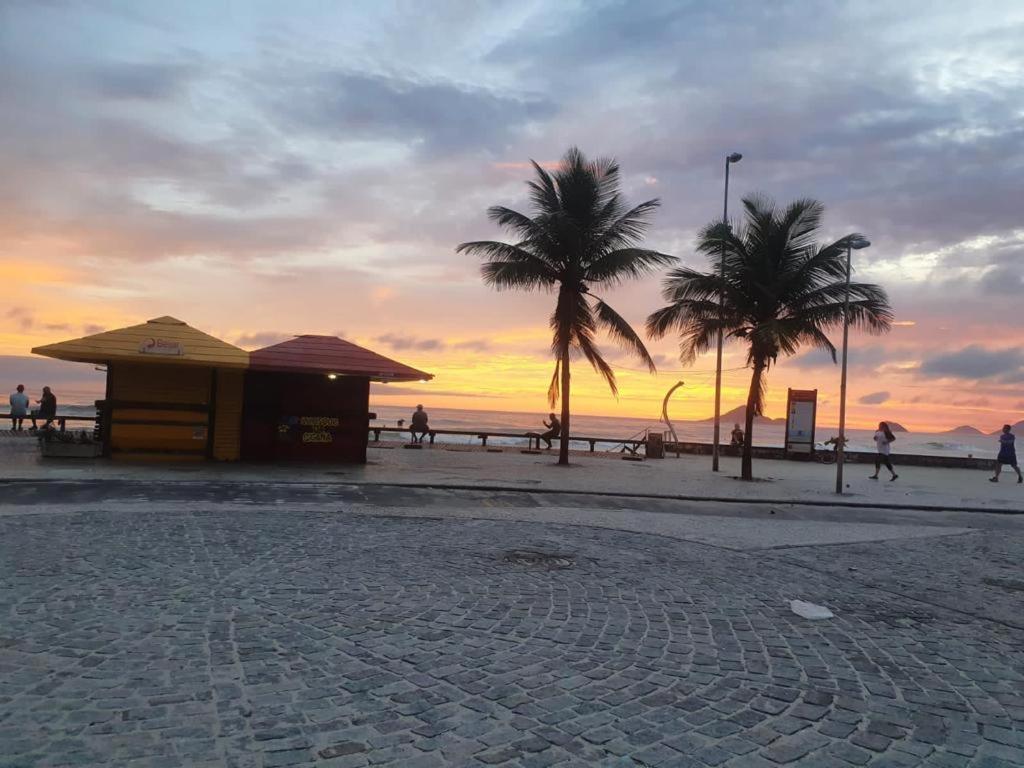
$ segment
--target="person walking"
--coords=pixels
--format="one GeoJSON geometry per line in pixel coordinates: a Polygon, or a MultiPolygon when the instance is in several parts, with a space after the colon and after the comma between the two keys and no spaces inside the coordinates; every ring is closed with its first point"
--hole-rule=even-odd
{"type": "Polygon", "coordinates": [[[1015,449],[1015,435],[1013,434],[1011,425],[1007,424],[1002,427],[1002,432],[999,436],[999,452],[996,460],[994,476],[990,478],[990,482],[994,483],[998,482],[1003,465],[1008,465],[1016,471],[1018,478],[1018,483],[1024,483],[1024,477],[1018,464],[1015,449]]]}
{"type": "Polygon", "coordinates": [[[877,480],[881,465],[885,465],[892,475],[890,481],[895,481],[898,477],[894,470],[890,459],[891,443],[895,441],[895,436],[886,422],[880,422],[874,436],[877,452],[875,460],[875,473],[869,479],[877,480]]]}
{"type": "Polygon", "coordinates": [[[39,408],[33,411],[31,416],[33,424],[31,430],[38,430],[37,419],[44,419],[43,429],[48,429],[52,426],[52,422],[56,417],[57,403],[57,399],[48,386],[43,386],[41,399],[37,401],[39,408]]]}
{"type": "Polygon", "coordinates": [[[410,431],[413,443],[422,443],[423,439],[429,432],[428,419],[428,415],[422,404],[419,404],[411,417],[410,431]]]}
{"type": "Polygon", "coordinates": [[[12,424],[12,431],[23,431],[23,419],[28,415],[30,402],[28,397],[25,393],[25,388],[23,384],[19,384],[9,398],[10,408],[10,416],[12,424]]]}

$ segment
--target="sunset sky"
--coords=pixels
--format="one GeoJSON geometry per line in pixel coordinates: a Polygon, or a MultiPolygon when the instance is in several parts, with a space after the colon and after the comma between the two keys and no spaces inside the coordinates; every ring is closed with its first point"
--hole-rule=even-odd
{"type": "MultiPolygon", "coordinates": [[[[855,254],[857,279],[879,282],[888,289],[898,322],[886,338],[851,337],[850,420],[857,427],[888,418],[919,430],[974,424],[987,430],[1024,417],[1024,2],[535,2],[274,2],[15,2],[0,3],[0,263],[7,285],[0,302],[0,370],[5,387],[52,385],[67,403],[99,393],[98,375],[87,367],[26,360],[31,347],[169,314],[249,350],[302,333],[334,333],[437,375],[432,383],[377,389],[374,402],[544,412],[551,367],[547,322],[554,296],[492,292],[481,284],[477,261],[454,252],[459,242],[501,236],[484,215],[492,203],[524,210],[528,159],[555,162],[570,145],[619,159],[629,200],[662,199],[646,244],[703,267],[693,250],[696,230],[721,214],[723,156],[737,150],[745,156],[732,170],[732,210],[742,195],[760,190],[782,201],[809,195],[826,203],[826,237],[862,231],[874,245],[855,254]]],[[[671,340],[651,345],[662,372],[654,378],[606,343],[621,380],[618,401],[583,364],[575,369],[576,412],[657,418],[663,392],[680,378],[687,382],[672,411],[681,418],[705,418],[712,409],[713,355],[682,371],[671,340]]],[[[819,422],[835,423],[840,370],[818,352],[780,361],[770,376],[768,415],[782,415],[788,386],[820,390],[819,422]]],[[[610,303],[637,325],[660,304],[658,276],[607,293],[610,303]]],[[[743,402],[748,378],[740,345],[726,350],[725,408],[743,402]]]]}

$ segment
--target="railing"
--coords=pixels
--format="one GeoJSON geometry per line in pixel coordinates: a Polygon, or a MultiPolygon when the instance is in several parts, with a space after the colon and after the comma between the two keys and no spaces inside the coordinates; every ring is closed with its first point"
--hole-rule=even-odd
{"type": "MultiPolygon", "coordinates": [[[[84,416],[57,416],[49,421],[57,423],[59,431],[63,432],[66,431],[66,423],[70,421],[87,422],[91,424],[96,424],[96,417],[84,416]]],[[[10,413],[0,414],[0,426],[5,421],[10,421],[12,417],[10,413]]],[[[24,417],[14,417],[20,418],[26,421],[31,421],[32,417],[30,413],[24,417]]],[[[35,420],[45,422],[46,419],[37,415],[35,420]]]]}
{"type": "MultiPolygon", "coordinates": [[[[496,437],[528,439],[530,448],[539,450],[541,437],[536,433],[472,430],[462,430],[428,429],[427,434],[430,444],[434,444],[436,435],[446,435],[465,436],[480,439],[482,445],[486,446],[489,438],[496,437]]],[[[625,451],[636,454],[642,446],[646,446],[646,439],[628,438],[624,440],[620,438],[608,438],[572,435],[570,441],[588,443],[590,452],[595,452],[596,444],[611,444],[613,448],[621,445],[625,451]]],[[[392,433],[409,434],[409,427],[385,427],[371,426],[368,431],[373,434],[373,442],[379,442],[382,433],[392,433]]],[[[553,443],[560,438],[552,438],[553,443]]]]}

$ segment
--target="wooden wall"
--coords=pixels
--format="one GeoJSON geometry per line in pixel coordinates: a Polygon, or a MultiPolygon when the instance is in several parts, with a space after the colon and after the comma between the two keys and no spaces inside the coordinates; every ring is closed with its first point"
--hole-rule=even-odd
{"type": "Polygon", "coordinates": [[[108,366],[109,388],[109,453],[115,457],[146,456],[182,459],[204,459],[208,454],[209,422],[213,378],[212,369],[198,366],[140,365],[129,363],[113,363],[108,366]]]}
{"type": "Polygon", "coordinates": [[[212,457],[217,460],[226,461],[237,461],[240,455],[241,426],[245,372],[241,370],[227,369],[217,369],[216,379],[214,427],[212,442],[212,457]]]}
{"type": "Polygon", "coordinates": [[[249,370],[245,377],[241,457],[246,460],[288,460],[365,463],[368,437],[369,378],[340,376],[332,381],[322,374],[303,374],[249,370]]]}

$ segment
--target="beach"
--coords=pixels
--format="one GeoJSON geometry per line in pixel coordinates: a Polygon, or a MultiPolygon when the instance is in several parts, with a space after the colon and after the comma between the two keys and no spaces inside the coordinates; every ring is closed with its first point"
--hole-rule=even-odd
{"type": "MultiPolygon", "coordinates": [[[[517,412],[440,408],[428,408],[431,428],[467,431],[523,432],[523,439],[494,437],[488,443],[513,447],[527,447],[526,432],[544,432],[542,422],[547,416],[546,411],[533,414],[517,412]]],[[[893,452],[931,456],[994,459],[998,450],[997,438],[990,435],[965,435],[909,431],[898,433],[893,452]]],[[[641,436],[648,430],[663,434],[667,433],[667,426],[656,418],[634,418],[581,414],[572,416],[572,434],[625,440],[641,436]]],[[[407,428],[415,405],[405,407],[370,403],[370,410],[378,417],[370,422],[371,426],[395,427],[401,418],[407,428]]],[[[680,441],[711,444],[713,425],[706,420],[698,421],[677,420],[672,422],[680,441]]],[[[755,424],[753,443],[758,446],[782,447],[784,442],[784,425],[779,423],[755,424]]],[[[873,429],[848,429],[849,451],[874,452],[873,429]]],[[[438,435],[435,441],[455,445],[479,444],[475,437],[458,435],[438,435]]],[[[828,425],[817,425],[816,442],[819,449],[828,450],[822,443],[838,433],[838,428],[828,425]]],[[[94,416],[95,408],[91,405],[68,405],[61,408],[63,415],[94,416]]],[[[725,444],[733,423],[723,423],[723,435],[725,444]]],[[[589,446],[584,442],[573,443],[573,449],[586,450],[589,446]]]]}

